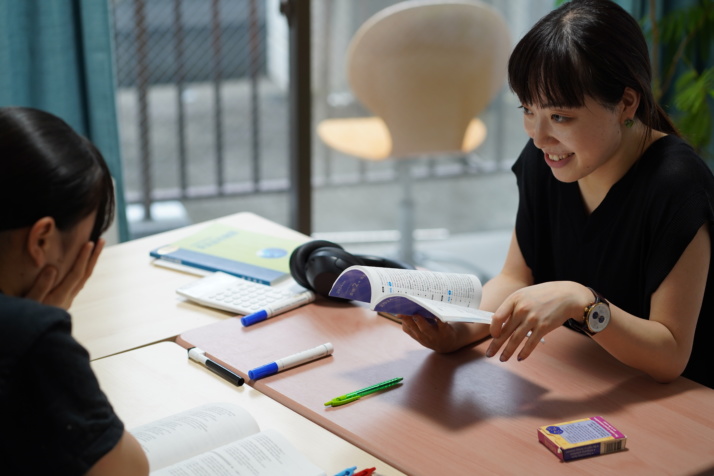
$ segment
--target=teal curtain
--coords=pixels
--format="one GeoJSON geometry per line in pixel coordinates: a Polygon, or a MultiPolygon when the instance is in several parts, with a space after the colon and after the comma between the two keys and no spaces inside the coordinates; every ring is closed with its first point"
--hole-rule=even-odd
{"type": "Polygon", "coordinates": [[[116,184],[118,229],[120,241],[128,240],[115,99],[115,80],[113,68],[113,51],[108,0],[0,0],[0,105],[27,106],[45,110],[62,118],[99,148],[107,161],[116,184]]]}

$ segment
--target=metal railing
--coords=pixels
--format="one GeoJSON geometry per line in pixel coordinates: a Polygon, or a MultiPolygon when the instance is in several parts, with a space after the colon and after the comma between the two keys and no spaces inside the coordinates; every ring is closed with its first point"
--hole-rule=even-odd
{"type": "Polygon", "coordinates": [[[265,70],[264,35],[264,2],[256,0],[231,1],[151,0],[113,0],[115,44],[119,95],[128,96],[120,104],[122,142],[128,178],[126,194],[129,203],[142,202],[147,217],[151,216],[150,204],[155,200],[170,198],[188,198],[233,193],[226,185],[226,135],[229,131],[226,88],[237,82],[247,84],[245,95],[247,108],[243,115],[243,124],[247,125],[246,141],[250,158],[248,182],[252,185],[240,187],[240,193],[251,193],[259,188],[261,151],[258,141],[260,134],[260,113],[258,103],[261,79],[265,70]],[[212,180],[191,181],[191,161],[213,169],[212,180]],[[165,165],[176,171],[173,184],[156,180],[157,164],[165,165]],[[190,96],[198,91],[211,101],[189,113],[190,96]],[[200,150],[188,143],[197,132],[212,144],[209,150],[200,150]],[[156,125],[162,110],[174,116],[173,127],[167,130],[167,124],[156,125]]]}
{"type": "MultiPolygon", "coordinates": [[[[287,19],[279,14],[279,0],[112,0],[114,19],[118,104],[127,204],[141,204],[146,219],[151,219],[151,206],[155,201],[192,199],[273,193],[291,193],[293,227],[309,234],[311,226],[308,189],[396,181],[394,163],[370,164],[343,156],[312,140],[315,121],[359,108],[351,100],[346,85],[329,86],[340,65],[331,65],[341,59],[329,48],[339,31],[343,45],[352,33],[332,26],[336,21],[333,0],[283,1],[283,10],[299,8],[300,31],[287,28],[287,19]],[[296,70],[302,86],[288,80],[290,65],[296,70]]],[[[421,160],[412,170],[414,180],[478,175],[500,170],[516,155],[508,149],[507,121],[503,106],[510,98],[503,94],[485,114],[485,121],[494,132],[476,154],[444,160],[421,160]]],[[[357,2],[364,18],[371,15],[362,2],[357,2]]],[[[354,30],[364,19],[350,18],[354,30]]],[[[384,2],[377,2],[371,9],[384,8],[384,2]]]]}

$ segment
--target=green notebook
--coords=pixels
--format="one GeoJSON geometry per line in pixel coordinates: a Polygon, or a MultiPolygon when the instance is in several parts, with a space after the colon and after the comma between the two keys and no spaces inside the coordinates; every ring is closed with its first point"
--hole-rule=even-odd
{"type": "Polygon", "coordinates": [[[220,271],[263,284],[272,285],[290,276],[289,259],[292,251],[303,242],[299,240],[282,238],[273,235],[240,229],[219,223],[215,223],[194,234],[169,245],[163,246],[151,251],[150,255],[159,259],[210,271],[220,271]]]}

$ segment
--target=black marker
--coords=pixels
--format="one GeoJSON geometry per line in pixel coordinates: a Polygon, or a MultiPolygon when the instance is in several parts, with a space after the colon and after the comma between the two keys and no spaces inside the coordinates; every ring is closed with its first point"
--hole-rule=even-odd
{"type": "Polygon", "coordinates": [[[205,352],[196,347],[188,348],[188,355],[190,359],[203,364],[208,368],[225,379],[239,387],[244,384],[244,378],[231,371],[206,357],[205,352]]]}

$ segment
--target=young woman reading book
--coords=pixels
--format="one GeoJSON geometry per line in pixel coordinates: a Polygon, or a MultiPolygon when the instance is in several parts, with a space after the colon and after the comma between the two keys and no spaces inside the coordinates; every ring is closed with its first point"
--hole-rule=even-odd
{"type": "Polygon", "coordinates": [[[502,272],[484,285],[482,308],[495,312],[491,325],[431,323],[417,316],[403,318],[403,330],[424,345],[440,352],[450,352],[489,336],[493,337],[486,355],[523,360],[537,349],[540,338],[564,324],[584,332],[620,361],[664,383],[683,375],[714,389],[714,370],[708,350],[714,331],[714,282],[711,263],[714,214],[714,177],[704,162],[682,138],[653,97],[647,44],[636,20],[610,0],[571,0],[542,18],[515,47],[509,62],[509,85],[520,100],[525,130],[531,138],[513,167],[519,189],[519,205],[513,237],[502,272]]]}
{"type": "Polygon", "coordinates": [[[0,333],[4,340],[0,353],[0,408],[3,430],[0,459],[3,474],[101,475],[148,474],[148,462],[139,444],[125,429],[102,391],[91,369],[87,351],[72,337],[70,316],[66,311],[91,274],[105,241],[99,238],[111,223],[114,211],[114,189],[109,171],[100,153],[89,141],[75,133],[64,121],[50,114],[31,108],[8,107],[0,109],[0,304],[0,333]]]}

